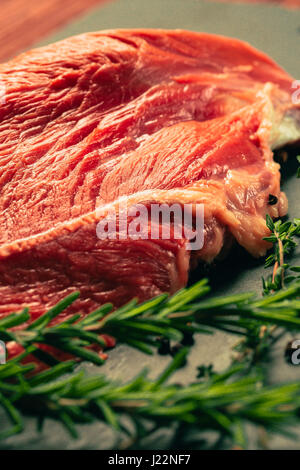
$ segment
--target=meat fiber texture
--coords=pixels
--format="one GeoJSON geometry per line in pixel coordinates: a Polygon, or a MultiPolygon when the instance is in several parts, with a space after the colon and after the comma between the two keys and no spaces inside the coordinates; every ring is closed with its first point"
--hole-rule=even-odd
{"type": "Polygon", "coordinates": [[[0,316],[29,306],[32,320],[70,293],[79,290],[81,296],[63,315],[75,312],[88,313],[102,303],[111,302],[117,307],[135,296],[142,301],[163,292],[173,292],[185,285],[191,265],[215,260],[234,239],[254,256],[262,256],[269,245],[261,239],[269,233],[265,223],[266,213],[276,218],[287,213],[287,201],[280,189],[279,165],[274,163],[271,149],[299,139],[300,107],[291,100],[293,79],[267,56],[241,41],[218,36],[178,30],[119,30],[83,34],[21,55],[0,67],[1,84],[5,92],[0,109],[0,316]],[[137,203],[205,204],[204,247],[196,252],[188,251],[186,239],[101,240],[97,237],[96,230],[102,207],[106,212],[117,207],[120,200],[126,200],[129,207],[137,203]],[[276,205],[268,205],[270,193],[279,199],[276,205]]]}

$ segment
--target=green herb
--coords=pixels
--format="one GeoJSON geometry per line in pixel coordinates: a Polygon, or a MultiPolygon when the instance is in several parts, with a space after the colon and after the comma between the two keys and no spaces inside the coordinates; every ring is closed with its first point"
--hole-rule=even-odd
{"type": "Polygon", "coordinates": [[[287,288],[258,299],[251,293],[204,299],[200,299],[209,292],[207,281],[203,280],[193,286],[182,290],[171,297],[161,296],[139,305],[133,302],[109,314],[107,305],[73,325],[73,318],[51,327],[48,323],[77,297],[67,298],[62,304],[46,314],[37,324],[15,332],[5,331],[4,327],[16,326],[28,320],[28,312],[7,316],[0,324],[0,339],[17,340],[24,346],[24,353],[0,367],[0,402],[13,423],[13,427],[0,435],[6,437],[23,429],[24,425],[20,412],[35,414],[40,418],[55,417],[75,436],[75,423],[101,419],[121,430],[120,412],[128,411],[135,421],[143,418],[147,418],[162,426],[177,422],[188,423],[201,429],[215,429],[232,437],[238,420],[248,420],[252,422],[261,422],[272,431],[279,424],[289,421],[299,404],[298,395],[300,385],[258,389],[261,379],[245,378],[228,383],[228,379],[241,369],[234,367],[224,375],[215,374],[206,382],[183,387],[165,385],[166,380],[180,365],[188,350],[183,349],[158,380],[152,383],[143,374],[127,385],[121,386],[101,376],[87,377],[83,371],[75,372],[76,360],[52,365],[52,367],[29,378],[28,373],[34,369],[34,365],[22,365],[21,361],[27,355],[36,353],[39,349],[36,343],[58,347],[101,366],[102,362],[95,352],[85,350],[87,345],[96,344],[103,346],[98,333],[105,331],[118,336],[120,340],[132,345],[132,338],[138,341],[140,349],[145,350],[157,334],[163,334],[169,338],[177,341],[185,330],[207,332],[218,329],[245,335],[255,343],[258,338],[258,330],[265,324],[285,326],[290,329],[300,330],[299,303],[300,281],[293,282],[287,288]],[[281,409],[282,403],[287,403],[290,407],[281,409]]]}
{"type": "Polygon", "coordinates": [[[101,375],[88,377],[84,371],[74,372],[75,364],[73,360],[60,364],[27,380],[28,367],[9,363],[0,369],[0,401],[13,423],[13,427],[0,434],[1,439],[23,430],[24,424],[20,412],[27,414],[37,414],[43,418],[50,417],[59,420],[73,438],[77,436],[76,423],[87,423],[97,420],[105,422],[120,432],[128,434],[133,441],[140,436],[140,429],[145,427],[145,419],[149,424],[147,433],[154,431],[157,427],[186,426],[188,432],[193,428],[199,431],[215,430],[218,436],[227,436],[231,443],[242,444],[236,433],[238,427],[242,430],[245,423],[262,424],[270,431],[285,432],[286,426],[296,422],[300,404],[300,383],[271,387],[264,387],[260,375],[243,376],[242,371],[243,367],[232,367],[223,374],[212,374],[206,381],[200,380],[187,386],[166,383],[172,373],[178,369],[187,355],[188,350],[183,348],[157,380],[151,382],[145,371],[125,385],[112,381],[101,375]],[[125,414],[130,418],[134,427],[128,426],[124,429],[122,419],[125,414]],[[8,377],[14,378],[13,382],[7,382],[8,377]]]}
{"type": "Polygon", "coordinates": [[[265,280],[263,278],[263,285],[264,293],[268,293],[284,287],[285,283],[288,283],[298,278],[299,280],[299,276],[292,276],[294,275],[287,276],[288,269],[294,272],[300,272],[300,267],[292,267],[286,262],[285,258],[290,256],[297,245],[296,237],[300,236],[300,219],[298,218],[291,221],[282,222],[281,220],[274,222],[268,214],[266,223],[272,234],[269,236],[263,239],[273,244],[273,253],[267,257],[265,264],[266,269],[274,264],[273,274],[265,280]]]}
{"type": "Polygon", "coordinates": [[[294,330],[300,330],[300,320],[299,316],[300,302],[296,300],[300,292],[300,280],[296,280],[278,294],[271,293],[260,300],[252,293],[248,293],[203,299],[210,291],[207,279],[203,279],[191,287],[183,289],[171,297],[162,295],[138,305],[136,299],[113,312],[111,305],[106,304],[88,316],[79,320],[77,315],[53,326],[48,324],[77,298],[77,294],[71,295],[40,317],[38,323],[32,323],[23,329],[12,331],[6,328],[21,326],[29,320],[29,314],[27,310],[9,315],[0,321],[0,339],[7,342],[14,341],[22,345],[24,351],[18,361],[30,354],[35,356],[41,361],[52,366],[57,363],[51,349],[47,353],[40,347],[46,345],[79,358],[101,365],[104,361],[97,352],[86,348],[94,345],[105,349],[106,343],[101,335],[106,334],[111,335],[121,342],[151,354],[154,348],[160,345],[158,337],[163,337],[177,342],[181,341],[185,333],[202,333],[211,334],[216,329],[250,337],[257,337],[257,329],[264,324],[278,325],[294,330]]]}
{"type": "Polygon", "coordinates": [[[262,368],[257,368],[278,336],[274,337],[274,329],[279,326],[289,331],[300,331],[300,267],[288,264],[285,258],[290,257],[297,243],[295,237],[300,234],[300,218],[290,222],[274,221],[267,216],[267,225],[272,233],[266,239],[274,245],[273,253],[266,259],[266,267],[273,265],[273,274],[264,281],[264,297],[258,298],[252,292],[220,297],[211,296],[208,280],[202,280],[191,287],[183,289],[172,296],[162,295],[141,304],[134,300],[116,310],[109,304],[104,305],[83,319],[80,314],[74,315],[55,325],[51,322],[77,298],[78,293],[72,294],[28,326],[30,316],[27,308],[21,313],[14,313],[0,320],[0,339],[6,342],[15,341],[23,347],[23,352],[0,367],[0,403],[12,424],[10,428],[1,431],[0,438],[6,438],[22,431],[25,427],[24,415],[29,414],[37,417],[40,430],[46,417],[56,418],[73,437],[77,436],[77,424],[99,420],[113,427],[118,434],[129,436],[129,445],[136,445],[139,440],[160,427],[173,428],[175,433],[174,445],[178,446],[178,435],[184,443],[192,429],[198,432],[213,430],[216,434],[215,447],[226,438],[229,445],[247,446],[246,423],[258,425],[271,432],[286,433],[289,426],[300,421],[300,383],[295,383],[268,387],[262,368]],[[179,342],[187,335],[195,333],[211,334],[216,329],[241,335],[243,339],[235,348],[238,355],[229,369],[223,373],[217,373],[210,367],[199,366],[198,377],[193,384],[182,386],[168,382],[169,378],[186,360],[188,349],[183,347],[156,381],[150,380],[145,371],[126,384],[120,384],[101,375],[89,376],[78,366],[78,358],[100,365],[104,362],[94,348],[106,348],[105,334],[110,334],[120,341],[149,354],[160,345],[158,338],[179,342]],[[35,364],[23,364],[33,356],[52,367],[33,375],[35,364]],[[54,349],[71,354],[75,359],[59,363],[53,353],[54,349]],[[132,424],[125,427],[123,421],[125,414],[132,424]],[[16,330],[10,328],[25,326],[16,330]]]}

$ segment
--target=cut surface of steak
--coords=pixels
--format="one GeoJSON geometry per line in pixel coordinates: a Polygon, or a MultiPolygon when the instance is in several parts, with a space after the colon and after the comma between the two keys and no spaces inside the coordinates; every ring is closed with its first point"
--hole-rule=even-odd
{"type": "Polygon", "coordinates": [[[0,316],[28,306],[34,319],[70,292],[80,289],[81,297],[68,309],[87,313],[107,300],[118,306],[135,296],[141,301],[163,292],[173,292],[186,284],[190,265],[200,260],[211,263],[234,238],[254,256],[263,256],[268,246],[261,238],[269,233],[264,223],[266,214],[276,217],[287,213],[287,201],[280,189],[279,165],[273,162],[272,149],[300,139],[300,106],[292,102],[292,78],[265,55],[240,41],[212,35],[176,30],[119,30],[83,34],[40,49],[27,52],[0,67],[0,78],[6,92],[0,110],[0,316]],[[102,240],[97,237],[96,227],[103,214],[115,209],[124,199],[129,207],[141,203],[204,204],[204,246],[195,253],[189,251],[185,238],[135,240],[102,240]],[[267,205],[270,193],[279,200],[275,205],[267,205]]]}

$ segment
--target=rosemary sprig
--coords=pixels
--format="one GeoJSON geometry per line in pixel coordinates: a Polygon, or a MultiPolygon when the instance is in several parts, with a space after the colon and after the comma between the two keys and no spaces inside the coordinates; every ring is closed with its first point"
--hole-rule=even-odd
{"type": "MultiPolygon", "coordinates": [[[[125,386],[117,386],[103,377],[96,377],[88,378],[81,372],[71,374],[64,379],[64,373],[74,371],[75,362],[71,361],[57,365],[29,379],[26,374],[31,370],[31,366],[22,366],[16,361],[12,361],[0,368],[0,389],[1,397],[0,401],[13,423],[13,427],[2,433],[1,437],[6,437],[22,430],[24,425],[19,411],[36,414],[42,417],[54,417],[62,423],[75,438],[77,434],[75,424],[79,422],[86,422],[99,418],[119,429],[120,425],[119,421],[120,413],[125,411],[133,414],[135,424],[142,418],[150,418],[155,422],[159,421],[161,426],[178,420],[205,428],[219,428],[231,436],[237,416],[236,409],[233,414],[235,418],[230,420],[228,416],[228,406],[233,411],[237,398],[233,390],[233,394],[228,396],[227,386],[220,389],[220,394],[210,403],[214,410],[209,413],[209,407],[207,399],[215,389],[215,385],[209,390],[208,384],[204,385],[186,387],[182,390],[172,386],[162,386],[169,375],[169,371],[174,371],[180,362],[173,363],[170,367],[156,383],[152,384],[141,376],[131,383],[125,386]],[[227,397],[224,404],[224,395],[227,397]]],[[[293,408],[288,412],[276,409],[268,418],[270,427],[274,425],[273,421],[289,418],[297,403],[294,392],[289,400],[293,402],[293,408]]],[[[241,416],[248,410],[251,421],[258,421],[263,418],[252,409],[256,403],[249,404],[245,403],[239,410],[241,416]]],[[[240,393],[244,390],[245,398],[249,396],[249,387],[240,389],[240,393]]],[[[276,393],[286,393],[286,388],[278,389],[276,393]]],[[[274,392],[270,392],[270,402],[272,403],[274,392]]],[[[264,405],[268,407],[268,401],[264,400],[264,405]]],[[[278,403],[282,404],[281,397],[278,403]]]]}
{"type": "MultiPolygon", "coordinates": [[[[266,278],[262,278],[263,286],[263,294],[266,296],[278,291],[280,291],[279,298],[287,292],[284,288],[286,284],[293,282],[295,286],[300,279],[300,275],[287,275],[288,270],[295,272],[300,272],[300,267],[295,266],[291,267],[287,262],[285,258],[290,256],[297,245],[295,238],[300,232],[300,219],[296,219],[292,222],[283,222],[279,220],[275,222],[267,214],[266,219],[266,224],[272,233],[264,239],[273,244],[273,253],[266,258],[265,265],[266,269],[273,264],[273,273],[266,278]]],[[[270,347],[283,335],[282,331],[275,335],[275,331],[281,326],[278,321],[274,321],[273,325],[266,321],[267,325],[262,325],[258,323],[254,327],[254,334],[248,335],[241,341],[237,345],[235,349],[239,353],[238,360],[248,360],[251,366],[263,358],[267,358],[267,354],[270,347]]],[[[291,330],[290,326],[284,325],[287,329],[291,330]]],[[[280,312],[284,315],[284,309],[280,312]]],[[[297,316],[297,310],[293,313],[297,316]]],[[[297,299],[295,305],[299,304],[297,299]]],[[[265,302],[269,303],[268,298],[265,302]]],[[[277,295],[272,298],[278,298],[277,295]]]]}
{"type": "MultiPolygon", "coordinates": [[[[8,332],[2,326],[19,325],[16,314],[6,317],[0,325],[1,338],[20,340],[25,352],[0,367],[0,403],[12,421],[13,427],[0,435],[6,437],[22,430],[24,425],[21,412],[32,413],[40,418],[53,417],[59,420],[73,436],[77,435],[75,423],[102,419],[120,430],[120,414],[126,411],[133,415],[134,422],[147,417],[160,426],[178,422],[188,423],[201,429],[215,429],[232,437],[238,419],[262,423],[269,429],[275,429],[277,424],[288,423],[298,409],[300,385],[258,389],[261,385],[261,378],[247,378],[228,384],[226,380],[240,370],[235,367],[224,376],[215,374],[209,382],[190,385],[182,388],[172,385],[165,385],[166,380],[180,365],[187,352],[184,348],[158,380],[154,384],[143,375],[126,385],[118,385],[102,376],[86,377],[85,372],[75,372],[76,360],[55,364],[50,368],[29,378],[28,373],[34,369],[34,365],[23,365],[21,361],[28,355],[39,349],[35,342],[58,346],[84,359],[100,364],[95,353],[86,350],[86,345],[94,343],[99,332],[107,331],[124,339],[124,327],[129,338],[137,334],[142,345],[148,345],[151,338],[166,329],[168,337],[175,340],[185,331],[208,331],[215,328],[257,338],[257,329],[266,323],[284,326],[290,329],[300,330],[299,305],[300,280],[292,283],[287,288],[258,299],[252,293],[196,300],[209,292],[207,280],[202,280],[198,284],[182,290],[170,298],[162,296],[140,305],[133,302],[107,315],[107,306],[93,314],[94,318],[87,317],[74,324],[69,319],[55,326],[49,326],[54,313],[44,315],[44,320],[22,331],[8,332]],[[285,402],[289,408],[282,407],[285,402]]],[[[62,302],[64,308],[74,300],[75,296],[62,302]]],[[[28,311],[20,315],[20,321],[27,321],[28,311]]],[[[60,311],[61,306],[55,309],[57,315],[60,311]]]]}
{"type": "Polygon", "coordinates": [[[53,351],[57,350],[94,363],[100,366],[104,361],[98,353],[90,349],[91,346],[106,347],[105,333],[111,335],[119,341],[141,350],[146,353],[151,354],[154,348],[160,345],[158,337],[162,337],[175,341],[181,341],[186,331],[202,331],[200,327],[191,328],[186,324],[186,319],[175,321],[160,313],[167,313],[170,309],[175,312],[184,307],[195,298],[200,298],[209,291],[207,280],[202,280],[196,285],[177,294],[170,298],[166,295],[161,295],[141,304],[135,299],[114,311],[112,304],[106,304],[85,317],[74,315],[55,325],[51,323],[56,317],[76,300],[79,294],[75,293],[68,296],[28,326],[30,316],[27,308],[20,313],[13,313],[0,320],[0,340],[7,342],[13,341],[21,345],[25,351],[22,355],[21,360],[26,357],[28,351],[37,358],[48,365],[53,366],[58,362],[53,351]],[[46,353],[44,346],[49,347],[46,353]]]}
{"type": "Polygon", "coordinates": [[[117,430],[132,434],[129,427],[125,429],[122,423],[122,417],[125,413],[133,422],[136,432],[145,425],[144,420],[151,422],[151,428],[186,425],[191,431],[191,427],[200,430],[213,430],[228,437],[232,442],[241,444],[236,434],[237,427],[243,426],[245,422],[264,425],[270,431],[283,432],[287,426],[296,422],[300,404],[300,383],[271,387],[262,386],[261,377],[256,375],[245,377],[241,374],[243,367],[232,367],[223,374],[212,374],[207,381],[199,380],[185,387],[175,384],[168,384],[167,380],[180,366],[188,353],[188,349],[182,349],[157,380],[151,381],[144,371],[126,385],[110,381],[105,376],[87,376],[84,371],[74,372],[75,363],[71,361],[60,364],[29,379],[25,378],[29,366],[22,366],[9,363],[0,369],[0,402],[13,422],[12,428],[0,434],[0,438],[4,438],[22,430],[24,425],[20,412],[40,415],[43,419],[49,417],[58,419],[73,437],[77,436],[76,424],[99,420],[105,422],[117,430]],[[10,385],[2,379],[3,375],[16,379],[10,385]],[[18,372],[11,370],[17,366],[18,372]],[[66,372],[72,373],[66,376],[66,372]]]}
{"type": "Polygon", "coordinates": [[[291,271],[298,272],[299,268],[290,266],[284,258],[290,256],[297,245],[298,244],[295,238],[300,235],[300,219],[297,218],[292,221],[283,222],[279,220],[275,222],[267,215],[266,223],[271,232],[272,232],[270,236],[264,238],[264,240],[271,242],[273,245],[273,253],[268,256],[265,263],[265,267],[267,268],[274,265],[272,276],[269,276],[265,281],[263,278],[263,289],[264,293],[268,293],[272,291],[275,291],[283,287],[287,283],[296,279],[296,276],[286,276],[288,269],[291,269],[291,271]]]}
{"type": "Polygon", "coordinates": [[[51,349],[46,352],[43,345],[69,354],[101,366],[105,360],[95,351],[90,349],[91,346],[107,347],[103,334],[114,336],[118,341],[139,349],[146,353],[151,354],[154,348],[160,345],[159,336],[179,343],[186,333],[192,334],[196,332],[211,334],[216,329],[250,337],[257,337],[257,328],[265,324],[269,324],[283,326],[291,330],[300,330],[300,302],[296,299],[300,292],[300,279],[292,282],[278,294],[271,293],[259,301],[253,293],[248,293],[203,299],[210,291],[207,278],[188,288],[184,288],[171,297],[162,295],[140,304],[135,300],[114,311],[111,304],[104,305],[88,316],[80,319],[75,315],[53,326],[49,323],[77,298],[77,294],[72,294],[43,315],[35,322],[28,325],[29,313],[26,309],[19,314],[12,314],[0,320],[0,341],[15,341],[25,348],[20,360],[31,353],[41,361],[52,366],[58,362],[51,349]],[[25,324],[25,329],[10,330],[10,328],[25,324]]]}

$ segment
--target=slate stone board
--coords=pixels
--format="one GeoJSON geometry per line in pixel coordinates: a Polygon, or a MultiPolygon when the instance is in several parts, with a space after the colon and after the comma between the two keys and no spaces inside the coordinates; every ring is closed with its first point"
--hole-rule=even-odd
{"type": "MultiPolygon", "coordinates": [[[[220,34],[245,40],[267,53],[296,78],[300,79],[299,49],[300,37],[300,11],[290,11],[277,7],[265,5],[247,5],[215,3],[196,0],[118,0],[96,9],[52,35],[38,45],[46,44],[73,35],[89,31],[113,28],[178,28],[220,34]]],[[[36,433],[35,420],[28,418],[26,432],[2,442],[0,448],[5,449],[97,449],[118,448],[110,429],[98,423],[80,427],[80,439],[72,440],[57,423],[48,420],[42,434],[36,433]]],[[[219,293],[232,293],[248,290],[261,291],[261,276],[266,274],[261,261],[256,261],[241,250],[235,250],[228,259],[211,274],[215,290],[219,293]]],[[[230,362],[232,345],[236,342],[237,338],[219,332],[212,336],[198,336],[187,366],[176,374],[175,380],[186,383],[194,379],[197,365],[213,363],[216,370],[226,369],[230,362]]],[[[149,368],[151,376],[157,376],[170,359],[156,355],[151,358],[122,345],[110,352],[109,360],[101,369],[91,366],[85,366],[89,373],[104,373],[111,377],[125,381],[134,376],[144,367],[149,368]]],[[[284,348],[289,338],[284,338],[273,350],[269,370],[270,382],[293,380],[300,380],[300,368],[289,366],[284,362],[284,348]]],[[[294,217],[299,216],[299,182],[295,177],[296,163],[292,161],[283,172],[283,187],[289,198],[289,216],[294,217]]],[[[170,433],[163,430],[144,444],[144,448],[160,449],[168,448],[170,433]]],[[[292,449],[300,447],[297,440],[276,437],[269,440],[270,448],[292,449]]],[[[257,448],[257,432],[252,430],[249,443],[250,448],[257,448]]],[[[196,271],[190,282],[195,281],[202,273],[196,271]]],[[[4,426],[4,418],[0,415],[0,421],[4,426]]]]}

